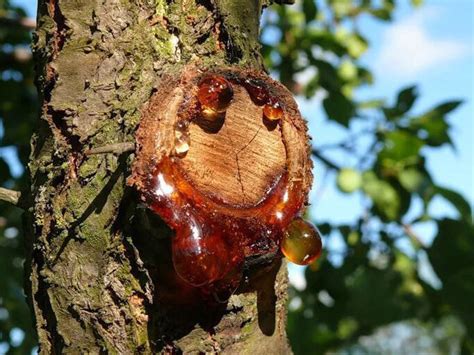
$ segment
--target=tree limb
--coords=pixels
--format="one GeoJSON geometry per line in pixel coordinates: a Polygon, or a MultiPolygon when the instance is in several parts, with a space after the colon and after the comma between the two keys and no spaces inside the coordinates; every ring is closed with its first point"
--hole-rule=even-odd
{"type": "Polygon", "coordinates": [[[3,188],[0,187],[0,201],[4,201],[12,204],[18,207],[21,194],[19,191],[16,191],[3,188]]]}

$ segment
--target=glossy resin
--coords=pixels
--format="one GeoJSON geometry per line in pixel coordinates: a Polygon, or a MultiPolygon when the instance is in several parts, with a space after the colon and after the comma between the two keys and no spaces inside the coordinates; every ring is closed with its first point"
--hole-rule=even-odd
{"type": "MultiPolygon", "coordinates": [[[[246,76],[234,71],[198,75],[186,88],[184,97],[179,104],[174,125],[174,147],[170,154],[154,159],[152,149],[144,159],[146,174],[139,172],[139,189],[148,206],[176,231],[172,241],[172,258],[176,273],[190,285],[208,290],[233,289],[238,285],[246,258],[269,254],[278,255],[279,248],[289,260],[301,264],[306,264],[315,260],[320,255],[321,245],[316,229],[300,219],[299,215],[305,204],[310,178],[310,161],[306,150],[297,162],[288,162],[286,171],[276,178],[260,200],[252,206],[230,204],[215,195],[211,196],[197,189],[179,161],[190,148],[189,125],[198,118],[213,119],[217,117],[225,121],[225,113],[234,100],[234,86],[239,85],[246,90],[254,104],[262,107],[262,119],[274,122],[281,131],[283,139],[296,137],[306,140],[306,129],[299,115],[295,118],[296,106],[281,87],[274,88],[265,77],[254,75],[246,76]]],[[[153,137],[152,133],[143,128],[143,136],[153,137]]],[[[151,129],[161,130],[154,120],[151,129]]],[[[292,146],[287,146],[287,155],[292,154],[292,146]]]]}

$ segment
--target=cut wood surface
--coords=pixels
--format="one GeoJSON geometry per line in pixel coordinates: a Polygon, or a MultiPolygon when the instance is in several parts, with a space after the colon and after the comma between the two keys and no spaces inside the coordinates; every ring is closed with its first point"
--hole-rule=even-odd
{"type": "Polygon", "coordinates": [[[182,165],[188,176],[200,190],[211,196],[219,198],[232,205],[245,206],[254,205],[264,198],[268,191],[282,175],[286,168],[286,152],[281,133],[277,124],[265,124],[261,106],[255,105],[243,87],[234,84],[234,99],[223,119],[216,122],[209,122],[202,118],[193,121],[189,127],[190,141],[190,149],[188,153],[182,160],[182,165]]]}

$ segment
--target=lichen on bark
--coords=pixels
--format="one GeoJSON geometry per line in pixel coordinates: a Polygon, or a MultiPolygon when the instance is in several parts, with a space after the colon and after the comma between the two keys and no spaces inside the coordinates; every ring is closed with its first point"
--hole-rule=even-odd
{"type": "Polygon", "coordinates": [[[249,284],[225,304],[203,312],[196,304],[187,313],[166,304],[173,291],[163,278],[169,265],[169,230],[156,218],[139,206],[133,193],[125,184],[133,156],[106,154],[87,156],[84,151],[108,144],[133,141],[141,110],[153,93],[164,75],[173,75],[190,63],[203,68],[230,64],[246,68],[261,69],[258,39],[258,25],[262,2],[255,0],[39,0],[38,25],[33,45],[37,66],[37,83],[42,99],[40,123],[33,139],[30,164],[31,183],[29,218],[30,244],[28,296],[35,315],[41,353],[148,353],[160,351],[251,353],[288,353],[285,330],[286,273],[278,261],[252,272],[249,284]]]}

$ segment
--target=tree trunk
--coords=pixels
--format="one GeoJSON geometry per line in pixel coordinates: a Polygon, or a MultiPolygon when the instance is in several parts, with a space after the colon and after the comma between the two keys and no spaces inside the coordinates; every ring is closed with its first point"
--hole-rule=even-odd
{"type": "Polygon", "coordinates": [[[264,4],[258,0],[40,0],[34,50],[37,65],[38,87],[42,97],[41,116],[38,132],[33,138],[29,168],[32,180],[30,218],[30,274],[27,291],[35,316],[41,353],[190,353],[219,352],[236,354],[257,353],[289,353],[285,330],[287,286],[286,265],[279,260],[251,270],[246,281],[228,301],[211,306],[203,301],[180,302],[179,289],[173,289],[166,276],[169,269],[169,229],[155,216],[138,204],[134,191],[125,185],[133,155],[114,153],[86,155],[87,150],[113,144],[133,141],[142,108],[156,90],[162,76],[179,73],[187,64],[196,63],[201,67],[232,66],[259,70],[263,67],[258,44],[259,17],[264,4]]]}

